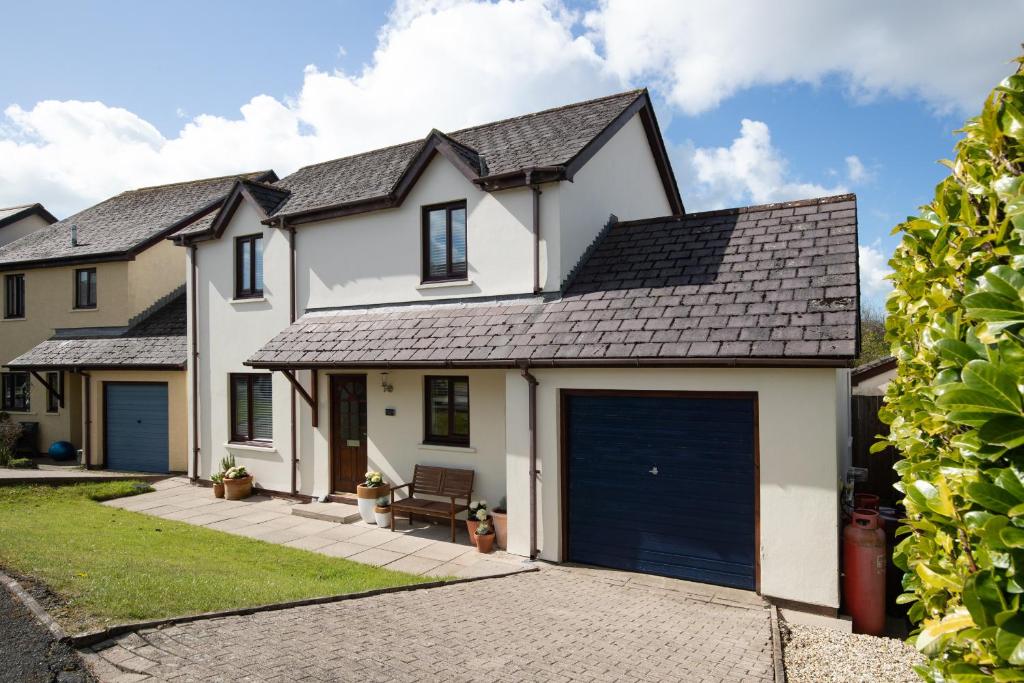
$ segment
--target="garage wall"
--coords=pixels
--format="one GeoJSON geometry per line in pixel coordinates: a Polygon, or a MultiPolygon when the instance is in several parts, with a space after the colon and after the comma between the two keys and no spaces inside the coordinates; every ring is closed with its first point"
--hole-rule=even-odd
{"type": "MultiPolygon", "coordinates": [[[[761,593],[767,596],[836,608],[839,601],[838,534],[839,456],[838,450],[837,371],[833,369],[676,369],[640,370],[553,369],[533,371],[539,381],[538,394],[538,543],[542,559],[561,561],[559,454],[559,390],[564,389],[711,391],[752,391],[758,393],[760,464],[760,533],[761,593]]],[[[506,382],[506,436],[509,491],[509,551],[529,555],[528,397],[527,384],[517,372],[508,372],[506,382]]]]}
{"type": "Polygon", "coordinates": [[[188,445],[187,388],[186,373],[182,371],[92,371],[90,392],[91,432],[90,463],[94,466],[105,466],[106,459],[103,450],[103,434],[105,421],[103,411],[103,382],[166,382],[168,387],[169,470],[175,472],[183,472],[188,470],[188,445]]]}

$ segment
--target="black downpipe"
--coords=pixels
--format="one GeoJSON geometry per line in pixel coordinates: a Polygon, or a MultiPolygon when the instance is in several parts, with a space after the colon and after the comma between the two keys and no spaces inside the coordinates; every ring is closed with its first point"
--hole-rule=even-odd
{"type": "Polygon", "coordinates": [[[537,496],[536,483],[539,472],[537,468],[537,429],[536,425],[537,409],[536,402],[538,381],[535,376],[530,373],[528,367],[524,364],[521,369],[523,378],[528,382],[528,399],[529,451],[529,498],[530,504],[529,508],[530,528],[530,559],[535,560],[538,554],[537,545],[537,496]]]}
{"type": "MultiPolygon", "coordinates": [[[[297,469],[298,465],[297,448],[297,432],[296,428],[297,414],[297,405],[296,390],[293,385],[290,394],[290,431],[291,461],[290,490],[293,496],[297,494],[297,469]]],[[[294,225],[287,228],[289,235],[289,245],[290,249],[289,262],[290,324],[296,321],[296,233],[294,225]]],[[[281,229],[285,228],[285,218],[281,217],[281,229]]]]}
{"type": "Polygon", "coordinates": [[[539,185],[534,184],[530,186],[532,191],[533,245],[533,269],[534,283],[533,290],[534,294],[539,294],[542,290],[540,270],[540,248],[541,234],[540,201],[541,191],[539,185]]]}
{"type": "Polygon", "coordinates": [[[190,248],[191,254],[190,278],[191,282],[190,303],[191,312],[190,319],[192,331],[191,338],[191,345],[192,375],[191,379],[192,401],[192,474],[190,481],[195,484],[199,479],[199,465],[200,445],[199,422],[199,363],[198,340],[198,297],[197,293],[198,255],[197,245],[193,244],[190,248]]]}

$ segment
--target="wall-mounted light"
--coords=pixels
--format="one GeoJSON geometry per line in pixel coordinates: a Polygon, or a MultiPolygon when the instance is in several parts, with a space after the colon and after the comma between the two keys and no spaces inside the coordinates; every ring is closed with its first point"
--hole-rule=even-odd
{"type": "Polygon", "coordinates": [[[393,391],[394,387],[389,381],[389,372],[381,372],[381,385],[383,392],[387,393],[393,391]]]}

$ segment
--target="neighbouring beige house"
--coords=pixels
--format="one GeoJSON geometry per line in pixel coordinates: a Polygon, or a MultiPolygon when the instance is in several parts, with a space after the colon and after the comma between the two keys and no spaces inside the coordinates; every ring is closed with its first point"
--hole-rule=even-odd
{"type": "Polygon", "coordinates": [[[895,357],[888,356],[858,366],[851,371],[851,387],[852,395],[871,396],[884,396],[886,392],[889,382],[895,378],[897,370],[897,362],[895,357]]]}
{"type": "Polygon", "coordinates": [[[188,257],[190,476],[207,481],[227,453],[249,468],[262,489],[308,499],[344,500],[371,467],[395,484],[409,482],[418,463],[474,470],[474,496],[507,503],[510,553],[606,566],[756,590],[779,604],[834,614],[839,606],[840,483],[849,464],[849,365],[858,353],[857,200],[851,194],[694,214],[684,209],[649,96],[641,89],[452,132],[431,131],[422,139],[306,167],[274,183],[240,179],[220,209],[174,236],[188,257]]]}
{"type": "Polygon", "coordinates": [[[37,448],[44,453],[54,441],[68,441],[81,452],[88,467],[154,472],[186,470],[186,361],[184,284],[186,273],[184,253],[164,239],[218,209],[238,177],[272,179],[274,175],[263,172],[145,188],[125,192],[0,247],[0,285],[4,292],[5,311],[0,326],[0,409],[18,421],[38,425],[37,448]]]}
{"type": "Polygon", "coordinates": [[[0,208],[0,247],[42,228],[54,223],[57,219],[39,203],[4,208],[0,208]]]}

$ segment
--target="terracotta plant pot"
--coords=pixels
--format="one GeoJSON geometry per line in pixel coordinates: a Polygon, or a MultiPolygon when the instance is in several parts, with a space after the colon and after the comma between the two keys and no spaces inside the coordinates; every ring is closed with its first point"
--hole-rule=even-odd
{"type": "Polygon", "coordinates": [[[478,552],[486,554],[492,552],[495,539],[495,532],[482,535],[476,535],[476,544],[478,552]]]}
{"type": "Polygon", "coordinates": [[[376,500],[381,497],[385,497],[390,495],[390,490],[389,486],[369,487],[359,484],[357,487],[357,503],[359,512],[363,521],[369,524],[376,524],[374,509],[376,506],[376,500]]]}
{"type": "Polygon", "coordinates": [[[392,513],[390,506],[378,506],[380,505],[374,507],[374,516],[377,525],[382,528],[390,528],[392,513]]]}
{"type": "Polygon", "coordinates": [[[493,525],[495,533],[497,547],[502,550],[507,550],[507,512],[492,511],[493,525]]]}
{"type": "Polygon", "coordinates": [[[216,498],[225,498],[225,487],[222,482],[220,483],[213,483],[213,493],[216,498]]]}
{"type": "Polygon", "coordinates": [[[251,474],[245,477],[238,479],[224,479],[225,497],[228,500],[240,500],[249,497],[252,492],[252,488],[253,478],[251,474]]]}
{"type": "Polygon", "coordinates": [[[471,517],[466,520],[467,528],[469,535],[471,543],[475,546],[477,545],[477,538],[476,531],[480,523],[481,522],[474,517],[471,517]]]}

